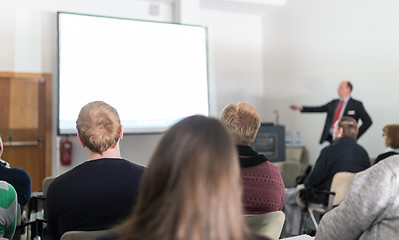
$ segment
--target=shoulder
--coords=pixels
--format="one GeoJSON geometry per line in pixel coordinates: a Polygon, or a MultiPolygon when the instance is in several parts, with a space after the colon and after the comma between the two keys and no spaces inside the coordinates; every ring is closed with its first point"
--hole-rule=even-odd
{"type": "Polygon", "coordinates": [[[126,164],[131,166],[132,167],[137,169],[144,170],[145,168],[144,166],[140,165],[125,159],[121,159],[121,161],[125,162],[126,164]]]}
{"type": "Polygon", "coordinates": [[[392,187],[392,182],[398,182],[399,180],[397,176],[397,172],[399,172],[399,155],[395,155],[385,159],[377,164],[361,172],[357,173],[353,182],[354,186],[358,185],[371,187],[369,186],[375,183],[377,187],[392,187]],[[370,183],[370,178],[372,180],[370,183]]]}
{"type": "Polygon", "coordinates": [[[334,152],[337,147],[338,149],[340,144],[336,141],[329,145],[324,147],[320,152],[320,156],[321,155],[329,154],[330,152],[334,152]]]}
{"type": "Polygon", "coordinates": [[[367,157],[368,158],[369,158],[367,150],[362,146],[360,144],[356,143],[356,145],[358,149],[359,153],[360,151],[361,153],[366,155],[367,157]]]}
{"type": "Polygon", "coordinates": [[[383,168],[388,169],[394,173],[399,172],[399,155],[397,154],[395,155],[393,155],[386,158],[378,164],[376,166],[372,166],[378,168],[383,168]]]}
{"type": "Polygon", "coordinates": [[[114,159],[109,162],[109,163],[118,169],[128,170],[135,174],[142,174],[146,168],[145,167],[130,161],[125,159],[114,159]]]}
{"type": "Polygon", "coordinates": [[[381,161],[386,159],[387,158],[391,156],[398,155],[399,153],[391,151],[387,152],[386,152],[379,155],[377,157],[375,160],[374,164],[376,164],[381,161]]]}
{"type": "Polygon", "coordinates": [[[8,192],[14,192],[14,193],[16,192],[13,186],[9,183],[5,181],[0,181],[0,189],[5,190],[8,192]]]}
{"type": "Polygon", "coordinates": [[[142,166],[131,161],[121,158],[102,158],[104,159],[100,159],[89,161],[88,161],[80,165],[83,168],[90,168],[95,167],[102,168],[108,166],[133,168],[136,169],[144,170],[146,168],[142,166]]]}
{"type": "Polygon", "coordinates": [[[15,174],[23,174],[28,175],[28,172],[27,174],[26,170],[23,169],[18,167],[9,168],[3,167],[4,168],[1,168],[5,170],[3,171],[12,172],[15,174]]]}
{"type": "Polygon", "coordinates": [[[13,184],[20,183],[29,183],[29,185],[31,181],[29,175],[24,169],[15,167],[16,168],[11,168],[1,167],[1,173],[0,175],[2,175],[6,177],[5,179],[13,184]]]}
{"type": "Polygon", "coordinates": [[[27,174],[26,170],[21,168],[16,167],[14,168],[10,168],[10,170],[12,170],[15,174],[19,174],[18,175],[23,177],[31,179],[30,178],[30,177],[28,173],[27,174]]]}
{"type": "Polygon", "coordinates": [[[340,99],[334,99],[332,100],[325,105],[334,105],[338,103],[339,101],[340,103],[340,99]]]}
{"type": "Polygon", "coordinates": [[[262,172],[270,176],[279,176],[281,175],[279,170],[278,166],[268,161],[266,161],[254,167],[258,167],[258,168],[263,170],[262,172]]]}
{"type": "Polygon", "coordinates": [[[81,166],[84,164],[81,164],[64,173],[54,178],[49,185],[47,194],[50,195],[56,190],[54,189],[65,189],[62,187],[69,187],[73,188],[76,184],[76,182],[79,182],[81,178],[85,176],[85,171],[83,167],[81,166]]]}
{"type": "Polygon", "coordinates": [[[338,149],[345,152],[355,152],[358,154],[362,154],[368,158],[368,154],[365,148],[358,143],[353,139],[349,137],[343,137],[336,141],[337,145],[337,149],[334,150],[337,151],[338,151],[338,149]]]}
{"type": "Polygon", "coordinates": [[[7,193],[5,194],[0,194],[0,202],[2,203],[0,207],[10,205],[15,200],[17,196],[15,188],[10,184],[9,183],[4,181],[0,181],[0,191],[4,191],[7,193]]]}
{"type": "Polygon", "coordinates": [[[348,104],[359,105],[363,105],[361,101],[358,100],[353,98],[349,98],[348,104]]]}

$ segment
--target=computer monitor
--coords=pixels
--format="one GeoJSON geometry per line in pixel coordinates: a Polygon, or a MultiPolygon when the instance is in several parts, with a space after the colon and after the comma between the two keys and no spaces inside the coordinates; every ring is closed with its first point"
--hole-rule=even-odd
{"type": "Polygon", "coordinates": [[[260,154],[265,155],[268,160],[272,162],[285,161],[285,127],[280,125],[275,126],[275,125],[268,123],[262,123],[259,130],[254,142],[251,143],[251,147],[260,154]]]}

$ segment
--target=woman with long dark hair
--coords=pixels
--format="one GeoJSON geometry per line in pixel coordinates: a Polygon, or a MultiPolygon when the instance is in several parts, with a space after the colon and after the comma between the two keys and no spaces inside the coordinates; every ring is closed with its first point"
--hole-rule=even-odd
{"type": "Polygon", "coordinates": [[[129,218],[123,223],[115,228],[112,234],[100,239],[137,240],[231,240],[264,239],[253,235],[248,232],[245,226],[242,207],[240,173],[238,157],[235,146],[229,134],[219,120],[200,116],[191,116],[181,121],[170,128],[161,140],[152,157],[143,177],[137,204],[129,218]]]}

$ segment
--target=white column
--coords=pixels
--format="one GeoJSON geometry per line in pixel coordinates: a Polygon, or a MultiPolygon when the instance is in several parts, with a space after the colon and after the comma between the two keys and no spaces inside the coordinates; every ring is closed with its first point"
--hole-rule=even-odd
{"type": "Polygon", "coordinates": [[[185,24],[190,24],[197,25],[200,23],[199,22],[200,0],[175,0],[174,19],[175,22],[185,24]]]}

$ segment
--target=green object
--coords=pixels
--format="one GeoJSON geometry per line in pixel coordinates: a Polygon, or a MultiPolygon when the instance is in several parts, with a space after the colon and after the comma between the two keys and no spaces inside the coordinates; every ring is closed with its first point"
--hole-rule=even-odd
{"type": "Polygon", "coordinates": [[[16,228],[17,210],[17,197],[16,192],[13,186],[4,181],[0,181],[0,233],[0,237],[3,237],[11,239],[14,233],[16,228]]]}

